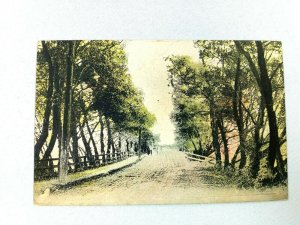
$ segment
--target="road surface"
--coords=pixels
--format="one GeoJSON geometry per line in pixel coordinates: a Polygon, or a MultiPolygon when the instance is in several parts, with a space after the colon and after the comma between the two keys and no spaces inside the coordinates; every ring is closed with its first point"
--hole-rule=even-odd
{"type": "Polygon", "coordinates": [[[287,193],[284,188],[269,189],[264,191],[251,189],[252,190],[243,190],[230,187],[224,187],[224,185],[216,183],[213,184],[209,182],[209,176],[214,176],[208,165],[204,165],[196,161],[191,161],[185,158],[184,153],[173,149],[164,149],[157,152],[153,151],[153,155],[147,156],[135,165],[111,175],[73,187],[68,190],[63,190],[48,194],[37,201],[38,204],[47,205],[93,205],[134,204],[175,204],[198,203],[220,202],[245,201],[273,200],[286,198],[287,193]]]}

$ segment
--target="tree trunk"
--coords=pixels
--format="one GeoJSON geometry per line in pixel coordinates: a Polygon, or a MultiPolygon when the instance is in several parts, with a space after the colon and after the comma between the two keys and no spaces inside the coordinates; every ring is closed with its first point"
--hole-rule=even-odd
{"type": "Polygon", "coordinates": [[[251,155],[250,170],[250,177],[255,178],[257,177],[260,165],[260,154],[259,154],[262,143],[260,137],[260,131],[263,126],[264,114],[265,106],[263,97],[261,96],[260,104],[259,108],[258,117],[256,121],[254,132],[254,139],[255,145],[254,150],[253,150],[251,155]]]}
{"type": "Polygon", "coordinates": [[[88,159],[89,163],[93,165],[94,163],[92,152],[90,145],[89,145],[84,133],[84,125],[82,125],[80,129],[80,131],[83,143],[85,147],[86,153],[86,155],[88,159]]]}
{"type": "Polygon", "coordinates": [[[54,69],[54,90],[55,90],[54,94],[53,103],[53,112],[52,110],[53,115],[53,119],[52,128],[53,126],[51,138],[48,146],[43,156],[43,160],[49,159],[50,157],[56,142],[56,139],[61,137],[61,120],[60,115],[61,111],[60,106],[61,108],[60,86],[60,84],[58,72],[58,66],[56,62],[54,69]]]}
{"type": "Polygon", "coordinates": [[[197,148],[197,147],[192,138],[191,137],[191,141],[193,145],[194,149],[194,153],[196,153],[198,149],[197,148]]]}
{"type": "Polygon", "coordinates": [[[108,159],[109,161],[111,157],[110,157],[112,141],[111,131],[110,122],[108,118],[106,117],[105,116],[105,120],[107,128],[107,149],[106,153],[109,155],[107,155],[108,159]]]}
{"type": "Polygon", "coordinates": [[[126,150],[128,154],[130,150],[129,147],[129,141],[130,140],[126,139],[126,150]]]}
{"type": "Polygon", "coordinates": [[[102,161],[104,164],[106,159],[105,156],[105,152],[104,137],[104,123],[102,119],[102,116],[99,112],[99,116],[100,130],[100,148],[102,156],[102,161]]]}
{"type": "Polygon", "coordinates": [[[218,128],[216,116],[215,107],[213,102],[211,100],[210,105],[210,118],[213,142],[213,147],[215,151],[216,159],[216,166],[219,168],[221,168],[222,164],[221,160],[221,156],[219,140],[218,133],[218,128]]]}
{"type": "Polygon", "coordinates": [[[73,62],[75,55],[74,47],[75,41],[69,41],[68,43],[69,47],[67,56],[66,65],[67,63],[66,78],[66,88],[65,92],[64,111],[63,131],[62,134],[62,147],[60,151],[59,158],[59,180],[61,183],[65,183],[66,181],[68,170],[68,151],[70,136],[71,113],[72,101],[72,91],[73,73],[74,65],[73,67],[73,62]]]}
{"type": "Polygon", "coordinates": [[[87,118],[86,119],[86,124],[89,135],[94,149],[96,159],[98,160],[99,159],[99,155],[98,151],[93,135],[93,133],[90,128],[89,125],[87,118]]]}
{"type": "Polygon", "coordinates": [[[138,155],[140,159],[141,156],[141,128],[139,128],[138,135],[138,155]]]}
{"type": "Polygon", "coordinates": [[[242,101],[242,93],[240,81],[241,72],[240,65],[240,57],[238,57],[236,73],[235,78],[234,88],[233,103],[233,112],[234,118],[238,128],[239,134],[239,139],[240,143],[238,148],[239,148],[241,156],[241,158],[239,166],[240,169],[244,168],[244,167],[246,163],[245,142],[244,128],[243,121],[242,101]]]}
{"type": "Polygon", "coordinates": [[[228,167],[229,165],[229,153],[228,144],[226,136],[225,127],[224,129],[223,119],[221,118],[219,119],[218,120],[217,124],[218,126],[221,134],[222,142],[223,140],[224,150],[224,158],[225,156],[224,164],[224,168],[228,167]]]}
{"type": "Polygon", "coordinates": [[[204,155],[204,153],[202,145],[201,138],[199,137],[198,136],[199,140],[198,138],[199,147],[200,155],[204,155]]]}
{"type": "Polygon", "coordinates": [[[234,170],[235,166],[235,163],[238,161],[236,160],[240,150],[240,145],[239,145],[232,159],[231,160],[231,166],[234,170]]]}
{"type": "Polygon", "coordinates": [[[43,54],[44,57],[47,62],[49,68],[48,69],[48,87],[46,95],[46,105],[44,115],[43,123],[41,133],[39,138],[38,138],[34,147],[34,157],[36,163],[39,159],[39,155],[46,140],[48,136],[49,130],[49,122],[50,118],[52,101],[53,87],[53,82],[55,70],[54,67],[48,48],[45,42],[43,41],[42,40],[43,54]]]}
{"type": "Polygon", "coordinates": [[[72,109],[72,118],[73,118],[71,123],[71,127],[72,145],[72,153],[74,164],[75,170],[78,170],[80,168],[79,151],[78,144],[77,127],[77,117],[75,111],[75,109],[72,109]]]}
{"type": "Polygon", "coordinates": [[[122,141],[120,133],[119,132],[118,139],[119,137],[118,141],[118,145],[119,151],[121,151],[122,143],[122,141]]]}
{"type": "Polygon", "coordinates": [[[256,41],[257,51],[258,58],[257,58],[260,71],[261,85],[261,90],[264,97],[265,106],[266,106],[269,124],[270,136],[269,150],[268,159],[269,167],[274,173],[274,163],[276,158],[278,172],[283,179],[286,175],[285,174],[284,166],[280,149],[280,146],[278,134],[278,129],[276,115],[273,106],[272,86],[271,81],[268,75],[266,64],[264,56],[264,51],[263,46],[261,41],[256,41]]]}
{"type": "Polygon", "coordinates": [[[112,153],[113,157],[115,157],[116,151],[114,140],[112,134],[111,135],[111,141],[112,153]]]}

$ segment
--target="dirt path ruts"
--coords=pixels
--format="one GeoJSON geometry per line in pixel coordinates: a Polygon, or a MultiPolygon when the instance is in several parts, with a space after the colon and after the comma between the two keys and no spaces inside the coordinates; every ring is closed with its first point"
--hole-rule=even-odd
{"type": "Polygon", "coordinates": [[[183,203],[199,203],[212,202],[235,201],[244,201],[263,200],[282,199],[287,192],[284,190],[273,190],[262,192],[255,190],[239,190],[231,188],[212,186],[202,178],[207,175],[207,170],[202,169],[205,167],[196,161],[190,161],[186,159],[184,153],[170,149],[164,149],[146,157],[140,162],[129,168],[106,177],[101,178],[94,181],[88,182],[68,190],[61,191],[51,194],[38,203],[40,204],[53,205],[90,205],[113,204],[160,204],[183,203]]]}

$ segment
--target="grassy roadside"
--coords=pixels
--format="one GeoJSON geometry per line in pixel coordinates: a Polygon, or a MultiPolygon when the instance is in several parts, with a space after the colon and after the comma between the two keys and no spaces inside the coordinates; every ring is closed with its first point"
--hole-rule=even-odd
{"type": "Polygon", "coordinates": [[[216,187],[228,187],[240,189],[256,189],[263,190],[274,187],[275,188],[286,188],[288,181],[286,180],[282,181],[278,181],[275,177],[267,173],[259,175],[256,179],[249,177],[247,169],[241,171],[225,170],[224,169],[218,170],[213,167],[205,167],[201,169],[203,173],[202,178],[206,184],[208,183],[216,187]]]}
{"type": "MultiPolygon", "coordinates": [[[[138,160],[138,156],[134,156],[125,160],[115,163],[100,167],[93,169],[83,171],[74,173],[68,175],[67,182],[72,182],[85,178],[99,175],[100,174],[104,174],[116,169],[121,168],[124,166],[129,165],[137,161],[138,160]]],[[[34,195],[35,197],[44,193],[46,189],[50,189],[54,186],[59,184],[59,182],[58,178],[51,178],[53,179],[38,181],[34,182],[34,195]]]]}

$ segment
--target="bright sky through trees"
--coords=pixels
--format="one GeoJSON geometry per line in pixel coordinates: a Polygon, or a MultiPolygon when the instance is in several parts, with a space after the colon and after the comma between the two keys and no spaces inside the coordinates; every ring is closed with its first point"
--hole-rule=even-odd
{"type": "Polygon", "coordinates": [[[164,59],[165,57],[173,55],[187,55],[192,57],[194,61],[198,61],[198,51],[194,46],[193,41],[127,41],[125,49],[127,53],[129,71],[136,86],[144,92],[144,102],[149,111],[155,114],[157,121],[152,129],[155,134],[160,134],[161,144],[174,144],[174,131],[175,128],[170,119],[170,113],[172,112],[173,108],[171,97],[169,93],[171,89],[168,86],[168,82],[167,80],[168,76],[166,67],[167,63],[164,59]]]}

